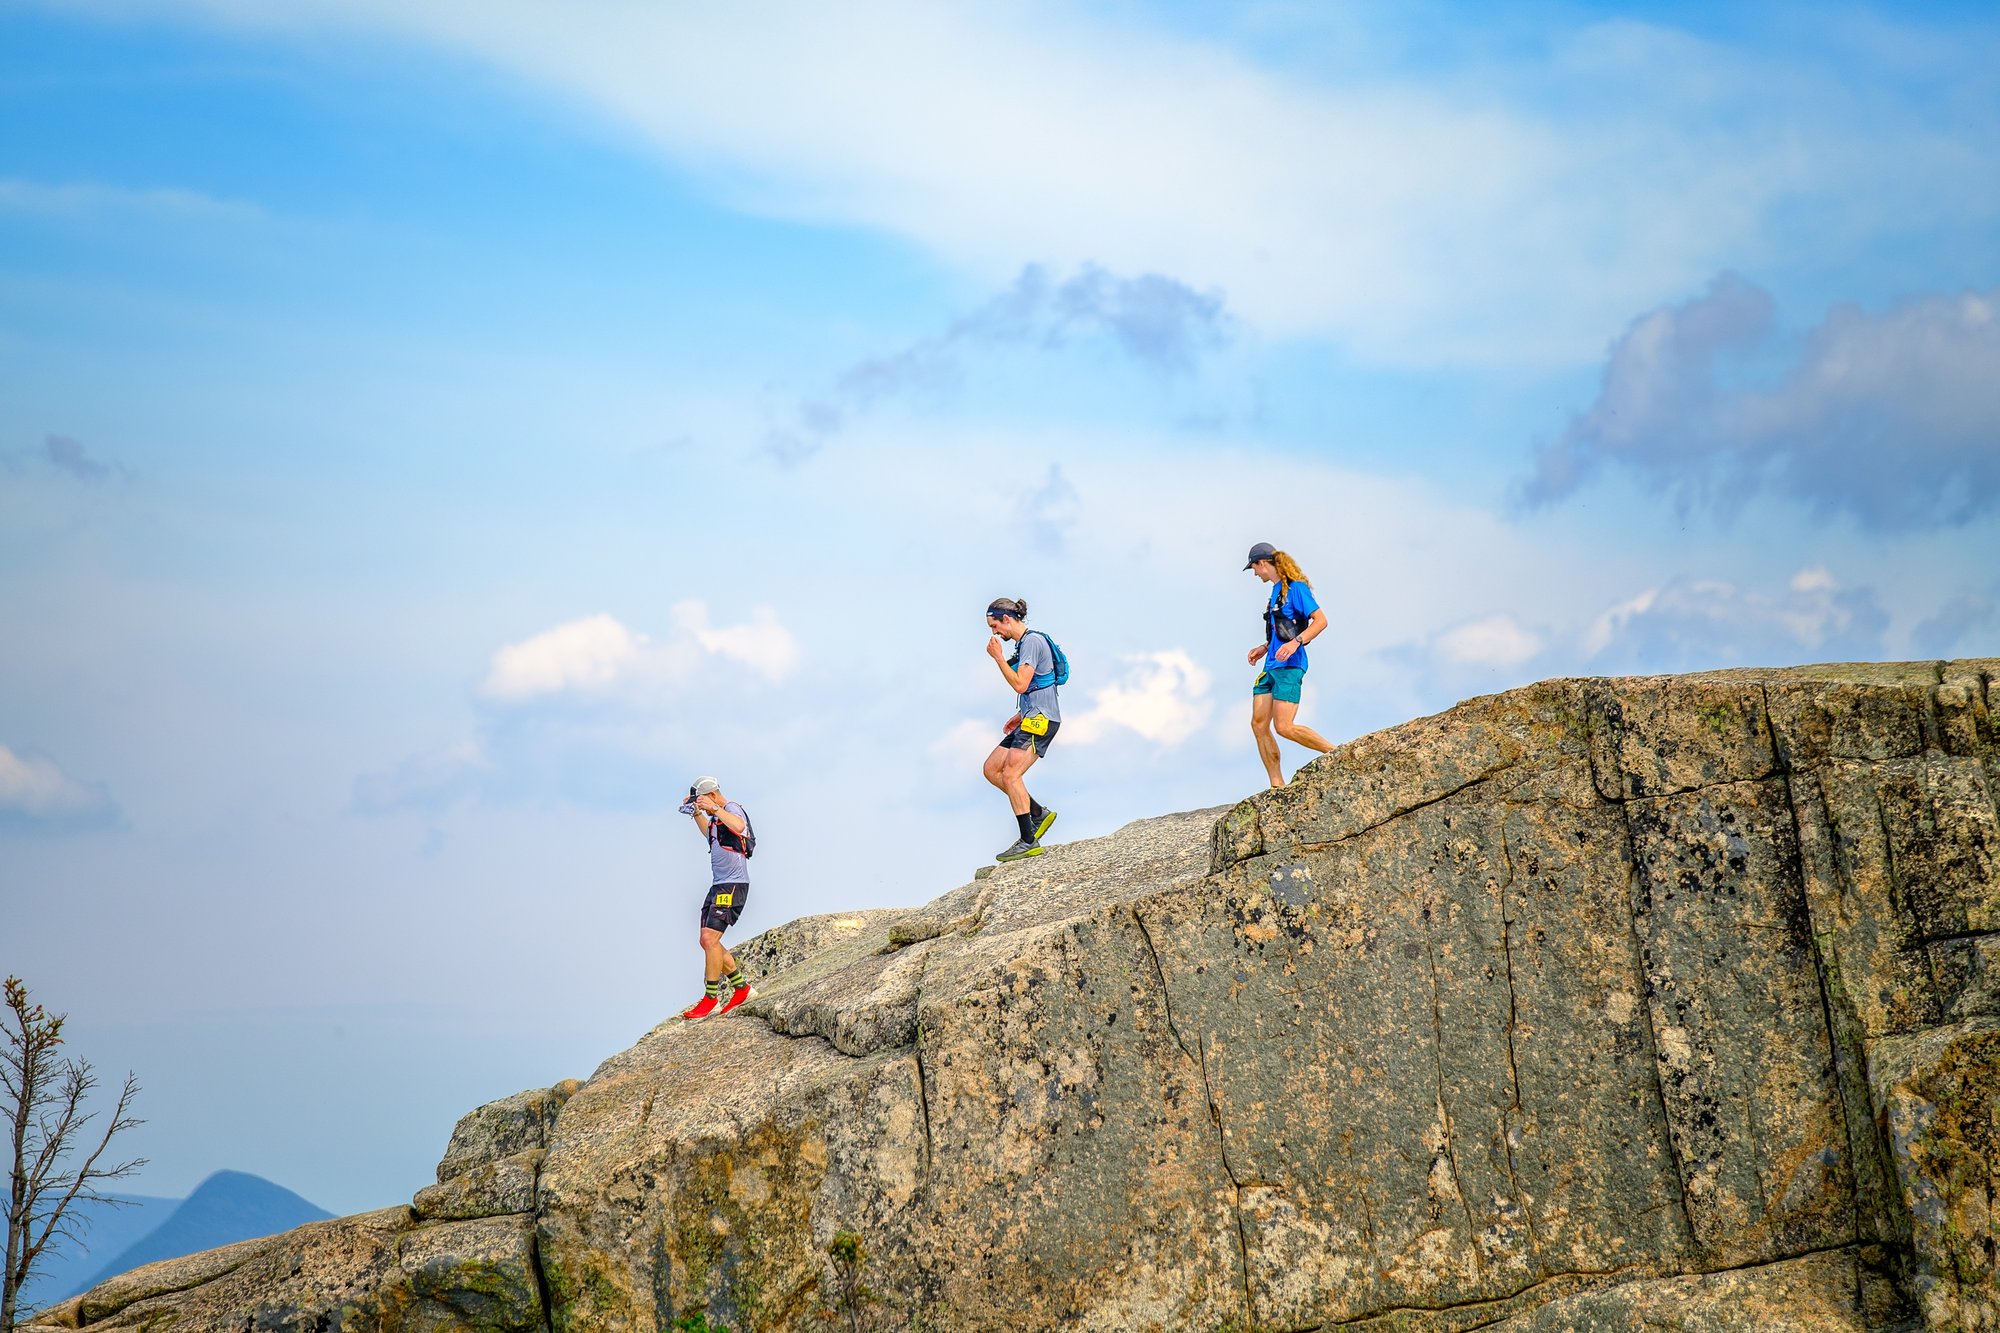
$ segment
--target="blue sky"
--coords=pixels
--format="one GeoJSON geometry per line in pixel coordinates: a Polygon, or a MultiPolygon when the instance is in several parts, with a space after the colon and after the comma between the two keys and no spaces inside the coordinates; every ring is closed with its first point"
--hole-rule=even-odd
{"type": "Polygon", "coordinates": [[[1314,656],[1304,717],[1336,740],[1544,676],[2000,651],[2000,26],[1984,8],[1061,4],[670,7],[601,2],[93,0],[0,12],[0,964],[72,1017],[77,1051],[145,1083],[147,1193],[181,1193],[218,1167],[255,1170],[342,1212],[394,1201],[424,1183],[455,1115],[482,1100],[588,1071],[694,995],[702,852],[671,807],[689,779],[711,771],[754,812],[762,839],[746,934],[807,912],[923,901],[965,880],[1011,833],[977,766],[1007,708],[977,616],[991,596],[1023,596],[1076,662],[1063,736],[1036,781],[1074,838],[1150,813],[1238,799],[1261,778],[1245,722],[1260,595],[1241,552],[1268,539],[1298,555],[1333,620],[1314,656]]]}

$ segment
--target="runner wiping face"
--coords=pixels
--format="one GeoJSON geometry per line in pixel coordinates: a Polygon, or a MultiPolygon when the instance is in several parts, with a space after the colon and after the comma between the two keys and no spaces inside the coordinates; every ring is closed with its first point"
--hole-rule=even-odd
{"type": "Polygon", "coordinates": [[[1018,640],[1025,631],[1024,622],[1010,615],[997,615],[989,613],[986,618],[987,625],[991,633],[1001,638],[1011,641],[1018,640]]]}

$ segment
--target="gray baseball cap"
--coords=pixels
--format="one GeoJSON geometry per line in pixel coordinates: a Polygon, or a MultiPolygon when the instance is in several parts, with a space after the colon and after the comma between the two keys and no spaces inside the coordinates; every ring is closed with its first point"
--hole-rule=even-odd
{"type": "Polygon", "coordinates": [[[1271,560],[1277,553],[1277,548],[1267,542],[1258,542],[1250,548],[1244,569],[1249,571],[1259,560],[1271,560]]]}
{"type": "Polygon", "coordinates": [[[696,779],[692,786],[692,795],[699,796],[708,794],[718,791],[720,785],[718,780],[711,776],[703,776],[696,779]]]}

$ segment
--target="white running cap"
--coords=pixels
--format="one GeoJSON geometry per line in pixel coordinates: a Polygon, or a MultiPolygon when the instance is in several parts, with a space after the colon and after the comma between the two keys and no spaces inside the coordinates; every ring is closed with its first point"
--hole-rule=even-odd
{"type": "Polygon", "coordinates": [[[693,794],[697,796],[704,795],[718,791],[720,786],[719,781],[711,776],[703,776],[696,779],[692,787],[693,794]]]}

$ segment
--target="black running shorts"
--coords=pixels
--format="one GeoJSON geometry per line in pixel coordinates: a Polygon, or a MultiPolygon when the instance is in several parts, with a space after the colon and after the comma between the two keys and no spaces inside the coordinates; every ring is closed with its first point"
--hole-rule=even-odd
{"type": "Polygon", "coordinates": [[[700,926],[722,932],[737,922],[747,899],[748,883],[725,883],[713,885],[704,900],[700,916],[700,926]]]}
{"type": "Polygon", "coordinates": [[[1050,721],[1046,733],[1034,736],[1018,726],[1004,735],[1000,743],[1000,748],[1015,749],[1025,749],[1032,745],[1036,758],[1045,757],[1049,747],[1061,725],[1060,721],[1050,721]]]}

